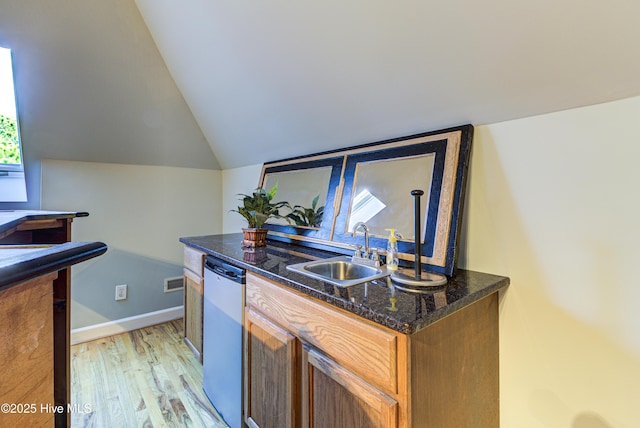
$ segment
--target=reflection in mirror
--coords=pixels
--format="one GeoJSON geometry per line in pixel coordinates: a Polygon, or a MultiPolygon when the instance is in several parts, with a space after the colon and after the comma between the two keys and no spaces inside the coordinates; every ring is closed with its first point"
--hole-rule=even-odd
{"type": "Polygon", "coordinates": [[[352,232],[355,224],[359,222],[366,223],[372,236],[384,238],[388,236],[387,228],[395,228],[404,241],[414,241],[414,221],[413,204],[408,196],[413,189],[421,189],[426,193],[421,199],[421,212],[423,217],[421,237],[424,233],[428,219],[426,215],[433,175],[435,154],[429,153],[424,155],[410,157],[378,160],[357,163],[349,214],[346,233],[352,232]]]}
{"type": "Polygon", "coordinates": [[[267,173],[265,177],[263,188],[270,189],[277,183],[279,187],[273,202],[287,201],[292,209],[281,209],[281,215],[286,215],[286,218],[276,219],[271,219],[267,222],[272,224],[291,225],[302,227],[319,228],[321,223],[332,171],[332,166],[286,171],[267,173]]]}

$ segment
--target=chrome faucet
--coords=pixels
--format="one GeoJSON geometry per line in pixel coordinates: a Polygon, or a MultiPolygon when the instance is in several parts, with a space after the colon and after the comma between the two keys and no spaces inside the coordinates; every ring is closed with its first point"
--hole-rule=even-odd
{"type": "Polygon", "coordinates": [[[355,237],[358,229],[362,228],[364,231],[364,246],[365,244],[364,252],[361,251],[362,246],[357,243],[356,247],[355,255],[351,258],[352,262],[365,265],[378,267],[379,269],[384,263],[380,257],[383,250],[369,247],[369,227],[363,222],[358,222],[353,226],[352,236],[355,237]]]}
{"type": "Polygon", "coordinates": [[[369,229],[367,225],[363,222],[359,222],[354,225],[352,233],[352,236],[355,237],[357,232],[360,227],[364,230],[364,238],[365,250],[364,257],[368,258],[370,253],[369,240],[369,229]]]}

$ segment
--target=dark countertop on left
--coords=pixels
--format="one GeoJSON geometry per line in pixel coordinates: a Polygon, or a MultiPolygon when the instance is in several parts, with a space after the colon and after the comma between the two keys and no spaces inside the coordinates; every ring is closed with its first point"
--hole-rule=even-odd
{"type": "Polygon", "coordinates": [[[0,245],[0,290],[4,289],[42,275],[60,270],[102,254],[107,250],[106,244],[99,242],[69,242],[64,244],[32,245],[0,245]]]}
{"type": "Polygon", "coordinates": [[[33,210],[0,210],[0,237],[5,233],[17,227],[26,221],[33,220],[59,219],[66,218],[85,217],[89,215],[87,212],[65,212],[55,211],[33,210]]]}
{"type": "MultiPolygon", "coordinates": [[[[58,244],[50,244],[0,245],[0,290],[2,290],[36,277],[60,270],[72,265],[103,254],[107,249],[106,243],[98,242],[69,242],[58,244]]],[[[88,216],[83,212],[31,211],[0,211],[0,237],[10,233],[24,223],[31,220],[42,220],[71,218],[88,216]]]]}

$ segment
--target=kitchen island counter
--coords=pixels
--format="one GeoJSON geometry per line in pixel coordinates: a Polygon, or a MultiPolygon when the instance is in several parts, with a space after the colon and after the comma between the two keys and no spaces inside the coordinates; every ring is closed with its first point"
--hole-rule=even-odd
{"type": "Polygon", "coordinates": [[[74,218],[88,216],[82,212],[33,211],[0,211],[0,323],[3,327],[0,331],[0,360],[3,364],[0,368],[0,402],[18,405],[36,403],[34,412],[0,413],[0,426],[46,426],[69,427],[68,413],[70,397],[70,318],[71,266],[102,254],[108,249],[103,242],[71,242],[71,224],[74,218]],[[40,412],[40,405],[62,409],[55,412],[40,412]]]}

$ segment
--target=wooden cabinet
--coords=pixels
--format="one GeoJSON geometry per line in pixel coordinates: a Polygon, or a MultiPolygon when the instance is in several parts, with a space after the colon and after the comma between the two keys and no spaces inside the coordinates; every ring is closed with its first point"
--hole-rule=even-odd
{"type": "Polygon", "coordinates": [[[247,277],[246,301],[245,376],[245,415],[249,427],[305,427],[328,428],[343,426],[367,428],[375,426],[393,428],[398,426],[398,403],[395,398],[398,394],[397,358],[398,336],[392,332],[284,288],[269,280],[249,273],[247,277]]]}
{"type": "Polygon", "coordinates": [[[299,406],[295,392],[298,379],[298,371],[297,366],[300,344],[296,337],[248,307],[245,313],[245,386],[244,414],[247,425],[252,428],[266,427],[294,428],[299,426],[299,406]]]}
{"type": "MultiPolygon", "coordinates": [[[[53,388],[53,399],[45,402],[61,406],[66,409],[70,401],[70,317],[71,267],[59,271],[49,285],[49,289],[53,290],[52,303],[52,309],[46,312],[52,316],[53,388]]],[[[46,212],[41,216],[36,212],[28,212],[30,219],[19,222],[16,226],[3,230],[0,234],[0,245],[9,244],[59,244],[69,242],[71,238],[71,225],[74,217],[88,215],[84,213],[63,213],[56,215],[46,212]]],[[[71,419],[66,411],[54,413],[55,427],[68,427],[71,419]]],[[[3,402],[12,402],[6,399],[3,397],[3,402]]],[[[31,336],[32,341],[37,339],[31,336]]],[[[34,402],[32,399],[26,402],[34,402]]],[[[11,316],[9,311],[6,315],[11,316]]]]}
{"type": "Polygon", "coordinates": [[[397,417],[398,403],[391,397],[367,382],[319,351],[312,347],[304,346],[302,365],[303,426],[319,428],[347,427],[362,428],[376,427],[383,428],[397,428],[397,417]]]}
{"type": "Polygon", "coordinates": [[[10,407],[0,412],[0,426],[6,427],[33,426],[54,426],[54,411],[42,411],[41,405],[54,406],[54,368],[53,283],[58,273],[52,273],[0,291],[0,322],[3,327],[0,331],[0,362],[1,401],[10,407]]]}
{"type": "Polygon", "coordinates": [[[323,428],[342,426],[356,427],[433,428],[456,427],[495,428],[499,426],[498,411],[498,344],[497,293],[492,294],[411,335],[402,334],[317,300],[253,273],[247,273],[245,325],[245,420],[250,428],[306,427],[323,428]]]}
{"type": "Polygon", "coordinates": [[[183,271],[184,277],[184,341],[199,359],[202,362],[203,309],[204,277],[204,263],[205,253],[188,246],[184,248],[184,267],[183,271]]]}

